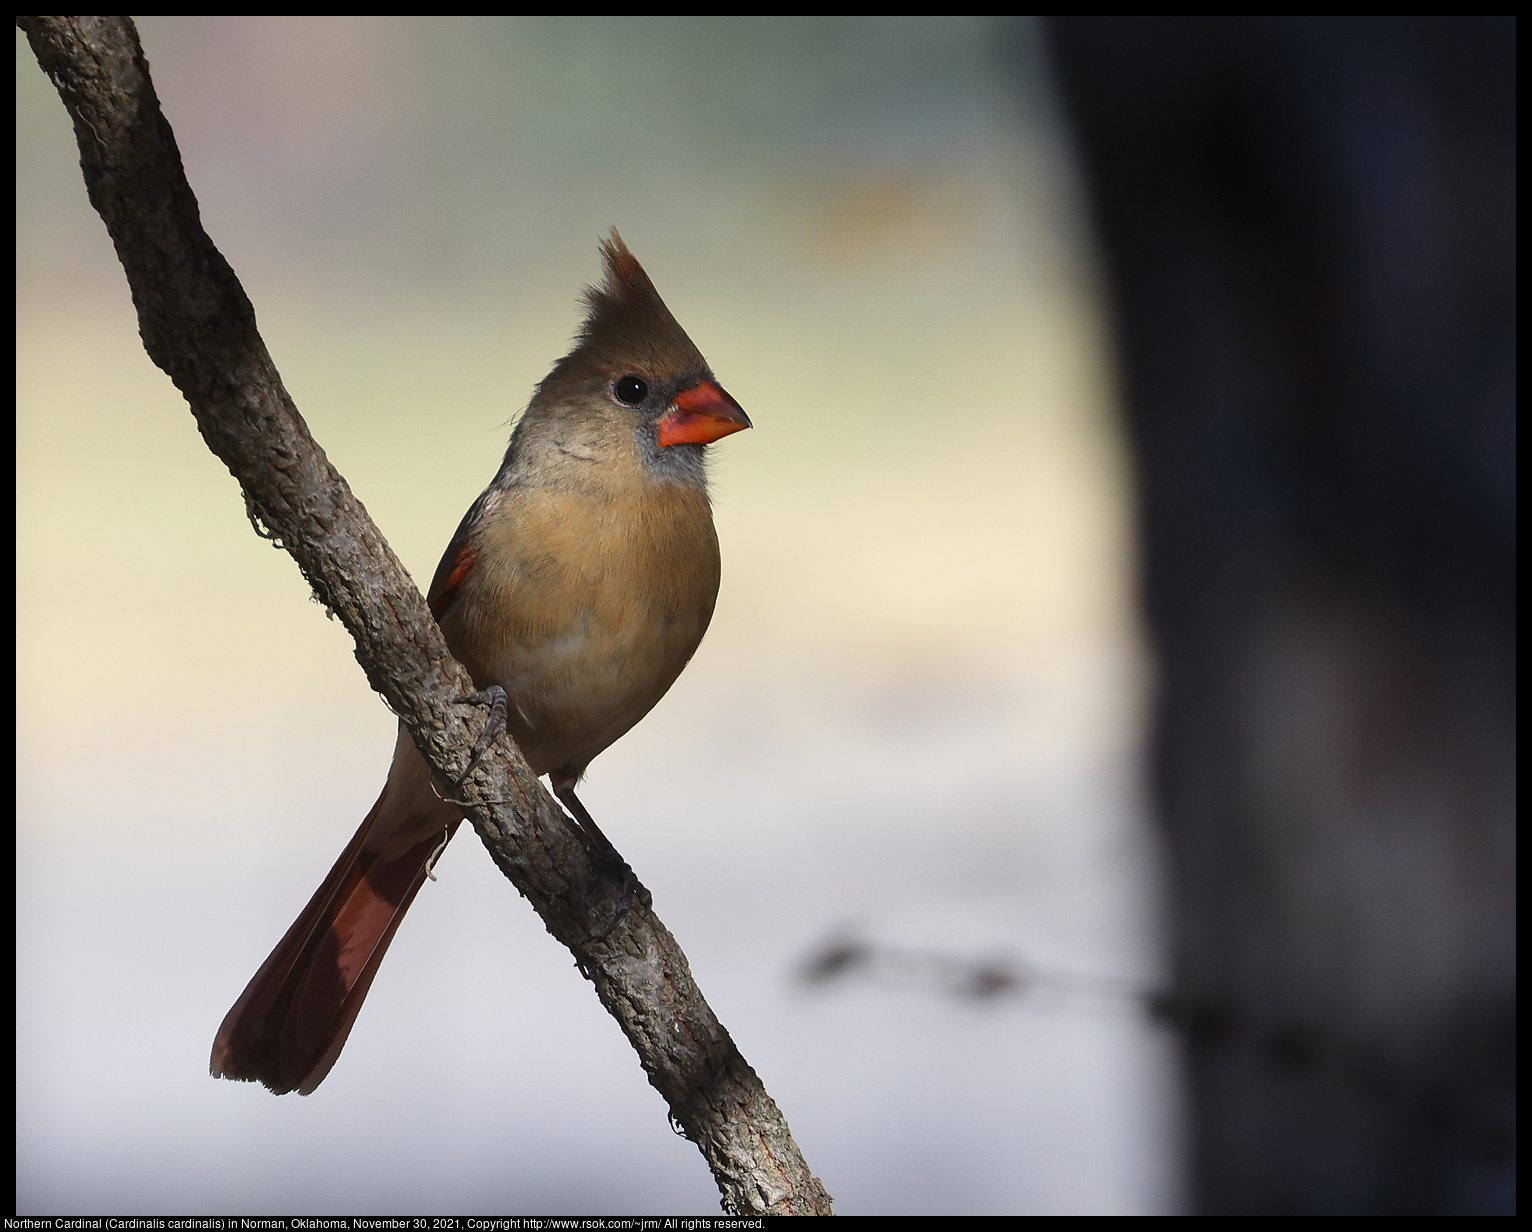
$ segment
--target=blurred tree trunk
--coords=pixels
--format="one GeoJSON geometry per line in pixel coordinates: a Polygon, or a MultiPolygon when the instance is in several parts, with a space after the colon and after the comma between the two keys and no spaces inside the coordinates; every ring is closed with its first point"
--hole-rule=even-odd
{"type": "Polygon", "coordinates": [[[1160,674],[1153,733],[1154,792],[1168,850],[1174,991],[1168,1011],[1183,1030],[1194,1209],[1207,1214],[1511,1214],[1514,1209],[1514,510],[1515,20],[1067,20],[1048,26],[1054,64],[1078,143],[1112,295],[1122,387],[1136,462],[1144,602],[1160,674]]]}

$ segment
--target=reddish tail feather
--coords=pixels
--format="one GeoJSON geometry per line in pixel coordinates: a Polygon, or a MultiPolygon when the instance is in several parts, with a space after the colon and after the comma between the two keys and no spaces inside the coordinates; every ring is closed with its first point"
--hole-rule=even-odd
{"type": "MultiPolygon", "coordinates": [[[[210,1065],[213,1076],[262,1083],[275,1093],[309,1094],[322,1082],[340,1053],[398,925],[426,877],[434,852],[442,845],[441,832],[387,861],[362,847],[388,793],[387,787],[315,894],[227,1014],[214,1041],[210,1065]]],[[[461,819],[450,822],[445,835],[449,840],[461,819]]]]}

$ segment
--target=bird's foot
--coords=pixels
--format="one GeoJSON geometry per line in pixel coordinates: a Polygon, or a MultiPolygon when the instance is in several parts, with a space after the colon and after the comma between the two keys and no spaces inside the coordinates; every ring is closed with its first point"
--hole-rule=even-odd
{"type": "Polygon", "coordinates": [[[467,764],[463,772],[453,784],[451,794],[456,797],[458,791],[496,738],[508,731],[508,697],[504,689],[497,684],[491,684],[488,688],[457,698],[457,704],[490,705],[490,712],[483,729],[472,750],[467,764]]]}
{"type": "MultiPolygon", "coordinates": [[[[646,908],[652,908],[652,894],[638,879],[629,865],[624,861],[620,861],[620,869],[623,885],[622,892],[612,919],[605,929],[591,936],[590,942],[605,940],[616,928],[630,911],[635,898],[646,908]]],[[[593,858],[600,859],[601,853],[592,850],[593,858]]]]}
{"type": "Polygon", "coordinates": [[[652,909],[653,901],[651,893],[637,877],[630,865],[619,857],[620,871],[622,882],[622,890],[616,910],[613,925],[621,920],[631,908],[635,898],[647,909],[652,909]]]}
{"type": "Polygon", "coordinates": [[[581,830],[593,864],[603,866],[621,875],[622,890],[613,918],[604,930],[592,936],[591,941],[604,940],[627,915],[636,899],[646,908],[652,908],[652,895],[595,822],[573,791],[574,778],[554,777],[550,778],[555,794],[581,830]]]}

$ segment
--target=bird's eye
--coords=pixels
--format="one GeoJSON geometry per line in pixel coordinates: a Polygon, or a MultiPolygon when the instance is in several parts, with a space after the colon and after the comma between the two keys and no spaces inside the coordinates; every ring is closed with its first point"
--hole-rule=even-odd
{"type": "Polygon", "coordinates": [[[620,378],[614,383],[613,390],[619,400],[631,406],[636,406],[642,403],[649,393],[649,384],[637,376],[628,375],[620,378]]]}

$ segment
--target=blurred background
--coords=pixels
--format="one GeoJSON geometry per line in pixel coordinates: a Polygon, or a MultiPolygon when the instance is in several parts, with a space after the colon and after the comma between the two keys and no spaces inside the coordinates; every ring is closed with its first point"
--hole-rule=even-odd
{"type": "MultiPolygon", "coordinates": [[[[140,18],[143,45],[209,232],[243,281],[276,364],[312,431],[422,585],[465,508],[496,470],[512,419],[579,325],[578,291],[598,274],[597,239],[614,223],[756,428],[711,450],[725,579],[711,633],[682,679],[648,720],[595,763],[582,796],[653,892],[710,1002],[759,1073],[841,1213],[1149,1214],[1183,1209],[1172,1039],[1146,1020],[1131,992],[1160,984],[1157,857],[1145,820],[1139,754],[1148,675],[1135,621],[1130,502],[1090,240],[1037,25],[973,19],[140,18]],[[869,946],[1070,977],[969,998],[915,978],[805,984],[803,965],[847,937],[869,946]]],[[[18,32],[18,1211],[22,1213],[712,1213],[718,1192],[589,988],[465,830],[410,912],[339,1064],[312,1098],[208,1079],[214,1029],[375,799],[395,726],[287,556],[252,535],[237,486],[205,448],[179,395],[143,353],[122,271],[82,188],[68,117],[18,32]]]]}
{"type": "Polygon", "coordinates": [[[1134,477],[1143,613],[1156,664],[1148,775],[1165,861],[1170,989],[1158,1012],[1179,1031],[1186,1083],[1187,1181],[1191,1209],[1218,1214],[1509,1214],[1515,1212],[1516,30],[1514,18],[1232,18],[1052,19],[1048,36],[1103,257],[1134,477]]]}

